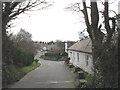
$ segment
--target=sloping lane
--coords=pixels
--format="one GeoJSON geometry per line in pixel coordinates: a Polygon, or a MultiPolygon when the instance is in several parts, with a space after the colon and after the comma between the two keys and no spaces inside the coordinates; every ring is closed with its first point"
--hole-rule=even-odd
{"type": "Polygon", "coordinates": [[[75,78],[74,77],[73,73],[69,71],[65,65],[64,66],[64,61],[51,61],[40,59],[39,58],[39,62],[41,63],[41,66],[27,74],[27,75],[18,82],[11,86],[11,88],[75,88],[74,83],[75,78]]]}

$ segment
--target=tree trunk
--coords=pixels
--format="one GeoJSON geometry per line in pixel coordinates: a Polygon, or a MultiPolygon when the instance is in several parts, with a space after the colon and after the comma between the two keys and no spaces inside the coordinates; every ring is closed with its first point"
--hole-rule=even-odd
{"type": "Polygon", "coordinates": [[[95,77],[93,83],[93,87],[115,87],[117,86],[116,82],[117,84],[117,78],[116,80],[117,74],[116,75],[117,71],[117,59],[116,61],[117,57],[116,56],[117,52],[115,47],[111,42],[113,34],[115,30],[115,24],[114,20],[112,20],[113,24],[112,29],[111,29],[109,24],[108,7],[108,2],[105,2],[105,11],[104,15],[105,19],[105,27],[107,31],[108,35],[106,39],[107,39],[104,44],[103,39],[105,35],[101,32],[100,27],[99,25],[98,27],[99,19],[99,14],[97,4],[97,2],[91,2],[91,23],[90,25],[87,11],[86,2],[87,1],[83,0],[83,4],[84,10],[83,14],[84,14],[86,26],[87,26],[87,30],[89,34],[92,41],[92,51],[93,59],[94,71],[94,75],[95,77]],[[115,71],[114,73],[112,72],[115,71]]]}

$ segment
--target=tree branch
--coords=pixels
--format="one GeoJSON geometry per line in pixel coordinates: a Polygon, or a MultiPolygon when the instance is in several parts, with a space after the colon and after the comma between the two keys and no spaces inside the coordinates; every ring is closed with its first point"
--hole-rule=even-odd
{"type": "Polygon", "coordinates": [[[97,28],[98,26],[99,18],[99,14],[97,4],[96,0],[95,2],[92,2],[91,0],[91,19],[92,25],[91,23],[92,27],[93,28],[97,28]]]}
{"type": "Polygon", "coordinates": [[[91,27],[89,20],[87,9],[86,2],[85,0],[82,1],[83,5],[83,9],[84,8],[82,12],[83,12],[85,20],[85,21],[87,28],[87,32],[88,32],[91,39],[93,39],[92,35],[93,36],[92,34],[91,27]]]}
{"type": "Polygon", "coordinates": [[[105,0],[104,6],[105,8],[104,14],[105,22],[105,28],[107,32],[108,36],[111,32],[111,28],[110,27],[109,20],[108,9],[109,5],[108,4],[108,0],[105,0]]]}
{"type": "Polygon", "coordinates": [[[103,38],[103,33],[102,35],[100,28],[101,30],[101,26],[102,25],[98,26],[99,20],[99,13],[98,8],[97,1],[92,2],[92,0],[91,1],[91,27],[94,34],[95,35],[93,35],[97,42],[101,43],[103,38]],[[99,38],[98,36],[99,34],[99,38]]]}

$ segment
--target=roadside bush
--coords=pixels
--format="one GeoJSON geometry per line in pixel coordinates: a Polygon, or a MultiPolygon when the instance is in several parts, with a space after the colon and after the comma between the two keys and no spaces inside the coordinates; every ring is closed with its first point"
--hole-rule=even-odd
{"type": "Polygon", "coordinates": [[[42,55],[40,58],[47,60],[49,60],[58,61],[58,57],[51,57],[42,55]]]}
{"type": "MultiPolygon", "coordinates": [[[[19,80],[23,77],[25,73],[19,70],[20,67],[27,66],[31,64],[32,64],[32,63],[34,60],[34,54],[26,52],[20,50],[15,48],[15,47],[12,46],[12,48],[7,47],[5,48],[10,50],[9,51],[9,52],[3,52],[4,56],[3,54],[4,58],[3,56],[2,71],[2,81],[3,87],[6,85],[10,84],[19,80]],[[7,55],[9,54],[9,56],[5,56],[7,55]]],[[[5,49],[3,50],[4,51],[5,51],[5,49]]]]}
{"type": "Polygon", "coordinates": [[[66,56],[69,55],[65,52],[61,52],[60,55],[62,56],[66,56]]]}
{"type": "Polygon", "coordinates": [[[59,52],[47,52],[49,53],[45,53],[45,55],[44,59],[53,60],[57,60],[61,58],[59,57],[61,57],[59,52]]]}
{"type": "Polygon", "coordinates": [[[61,54],[58,52],[48,52],[50,53],[45,53],[45,56],[49,56],[51,57],[54,56],[52,57],[58,56],[61,54]]]}
{"type": "Polygon", "coordinates": [[[25,55],[25,61],[24,62],[25,66],[28,66],[32,64],[34,60],[34,54],[30,53],[25,53],[26,57],[25,55]]]}
{"type": "Polygon", "coordinates": [[[40,60],[36,59],[34,61],[35,63],[39,63],[37,62],[40,60]]]}
{"type": "Polygon", "coordinates": [[[12,63],[13,65],[13,54],[15,50],[14,51],[14,46],[12,41],[11,41],[7,35],[6,34],[3,38],[2,36],[2,62],[7,64],[11,64],[12,63]]]}
{"type": "Polygon", "coordinates": [[[32,63],[34,60],[34,54],[27,52],[17,49],[16,48],[16,52],[14,56],[14,63],[19,66],[21,67],[22,66],[27,66],[31,64],[32,64],[32,63]]]}
{"type": "Polygon", "coordinates": [[[7,65],[4,63],[3,62],[2,73],[2,83],[3,87],[6,85],[10,84],[19,80],[23,77],[25,73],[20,71],[19,68],[15,67],[17,66],[11,65],[7,65]]]}
{"type": "MultiPolygon", "coordinates": [[[[17,81],[24,76],[25,73],[19,70],[20,67],[27,66],[32,64],[34,60],[34,53],[35,49],[33,44],[30,45],[30,43],[27,42],[30,40],[27,40],[23,43],[22,44],[19,40],[17,43],[10,39],[10,36],[4,35],[2,38],[2,61],[3,59],[2,64],[2,83],[3,87],[9,84],[13,83],[17,81]],[[27,49],[25,48],[29,46],[29,48],[27,48],[27,49]],[[26,44],[26,47],[25,46],[26,44]]],[[[30,39],[31,44],[33,42],[30,39]]],[[[19,39],[22,40],[24,39],[19,39]]]]}
{"type": "Polygon", "coordinates": [[[46,60],[50,60],[59,61],[65,61],[67,58],[67,54],[65,52],[55,51],[48,51],[48,52],[44,54],[46,55],[43,55],[39,58],[42,58],[46,60]]]}
{"type": "Polygon", "coordinates": [[[93,82],[94,76],[93,75],[86,72],[84,72],[85,79],[87,82],[80,88],[93,88],[93,82]]]}

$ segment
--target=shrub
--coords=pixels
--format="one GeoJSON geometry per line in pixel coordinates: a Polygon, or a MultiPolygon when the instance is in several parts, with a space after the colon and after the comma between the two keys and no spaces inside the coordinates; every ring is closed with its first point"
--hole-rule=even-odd
{"type": "Polygon", "coordinates": [[[55,57],[51,57],[42,55],[40,58],[47,60],[51,60],[56,61],[58,60],[58,56],[57,58],[55,57]]]}
{"type": "Polygon", "coordinates": [[[39,58],[41,58],[49,60],[60,61],[65,61],[67,58],[67,54],[65,52],[55,51],[47,51],[49,52],[45,53],[45,55],[43,55],[39,58]]]}
{"type": "Polygon", "coordinates": [[[3,68],[2,73],[2,80],[3,78],[2,83],[3,87],[6,85],[10,84],[19,80],[23,77],[25,73],[20,71],[16,66],[12,65],[6,65],[4,62],[3,65],[2,70],[3,68]]]}
{"type": "Polygon", "coordinates": [[[93,82],[94,76],[93,75],[86,72],[84,72],[85,79],[87,82],[80,88],[92,88],[93,86],[93,82]]]}
{"type": "Polygon", "coordinates": [[[61,54],[58,52],[48,52],[50,53],[45,53],[45,56],[51,56],[49,57],[55,56],[53,57],[58,56],[61,54]]]}
{"type": "Polygon", "coordinates": [[[53,60],[57,60],[61,58],[60,53],[58,52],[49,52],[44,54],[46,55],[43,57],[42,55],[43,59],[53,60]]]}
{"type": "Polygon", "coordinates": [[[30,53],[26,51],[23,51],[19,49],[16,49],[16,52],[14,56],[14,63],[19,66],[27,66],[31,64],[32,64],[32,63],[34,60],[34,54],[30,53]]]}
{"type": "Polygon", "coordinates": [[[65,52],[60,53],[61,56],[65,56],[69,55],[65,52]]]}
{"type": "MultiPolygon", "coordinates": [[[[12,41],[9,36],[5,35],[4,35],[2,39],[2,57],[3,61],[2,66],[2,82],[3,86],[6,85],[10,84],[20,79],[20,78],[25,74],[18,69],[21,67],[31,65],[34,60],[34,48],[30,47],[30,43],[25,45],[27,46],[25,48],[23,44],[19,42],[19,44],[15,43],[13,39],[12,41]],[[26,48],[29,44],[29,49],[26,49],[26,48]],[[21,44],[21,46],[18,45],[21,44]]],[[[26,43],[28,42],[27,40],[26,43]]],[[[32,44],[32,41],[31,42],[32,44]]]]}
{"type": "Polygon", "coordinates": [[[37,63],[38,63],[39,60],[35,59],[34,62],[37,63]]]}

